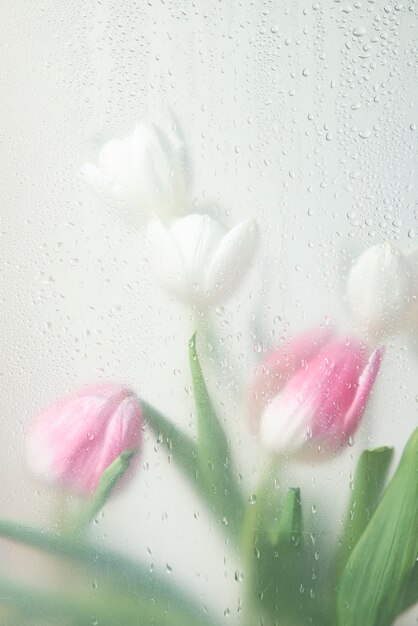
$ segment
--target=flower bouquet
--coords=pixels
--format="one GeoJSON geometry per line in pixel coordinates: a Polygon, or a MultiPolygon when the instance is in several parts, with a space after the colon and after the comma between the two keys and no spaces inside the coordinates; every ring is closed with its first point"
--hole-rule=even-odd
{"type": "MultiPolygon", "coordinates": [[[[418,430],[413,432],[396,467],[392,468],[392,446],[363,450],[358,459],[343,520],[335,531],[336,520],[305,506],[309,493],[297,483],[297,470],[328,461],[354,444],[355,435],[375,387],[384,354],[384,337],[413,315],[413,260],[384,243],[365,252],[352,266],[347,287],[353,315],[360,331],[342,335],[327,323],[291,337],[265,354],[248,378],[242,403],[249,417],[248,423],[265,454],[255,487],[248,489],[237,470],[234,456],[235,442],[229,437],[219,411],[226,388],[214,395],[208,383],[207,326],[200,324],[188,344],[196,436],[191,437],[128,385],[101,380],[48,405],[33,423],[27,433],[27,466],[39,479],[50,482],[59,493],[71,494],[75,504],[57,527],[26,526],[11,520],[0,520],[0,534],[12,551],[25,549],[23,558],[39,567],[46,579],[40,586],[33,578],[25,582],[4,571],[0,580],[1,622],[4,626],[38,625],[101,626],[214,626],[234,620],[227,610],[222,617],[171,576],[160,575],[147,565],[97,544],[88,530],[118,488],[129,488],[129,479],[138,467],[145,430],[157,439],[201,501],[239,563],[234,579],[243,587],[236,622],[249,626],[388,626],[418,600],[418,430]],[[370,297],[370,280],[379,291],[379,298],[370,297]],[[61,576],[50,576],[58,566],[61,576]]],[[[248,268],[256,249],[259,232],[251,219],[228,230],[214,215],[189,210],[185,145],[174,126],[168,134],[152,124],[140,124],[131,136],[109,142],[100,152],[98,165],[85,166],[86,181],[102,196],[148,212],[147,227],[153,270],[163,287],[192,307],[196,321],[211,307],[230,296],[248,268]]]]}

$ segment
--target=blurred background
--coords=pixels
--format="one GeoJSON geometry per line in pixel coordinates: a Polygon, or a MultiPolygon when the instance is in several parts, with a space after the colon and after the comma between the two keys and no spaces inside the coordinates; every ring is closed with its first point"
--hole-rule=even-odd
{"type": "MultiPolygon", "coordinates": [[[[137,121],[164,123],[171,112],[180,124],[191,156],[191,200],[198,208],[208,204],[227,225],[254,216],[260,227],[260,247],[247,279],[228,302],[210,313],[221,362],[213,366],[207,352],[205,368],[236,451],[237,465],[250,494],[261,467],[262,454],[252,436],[245,410],[246,383],[262,354],[294,332],[329,319],[346,332],[353,331],[343,288],[351,260],[365,248],[387,239],[407,252],[417,247],[418,6],[415,0],[308,1],[194,2],[160,0],[115,2],[110,0],[59,2],[3,2],[0,32],[2,95],[0,99],[0,334],[1,454],[0,516],[53,527],[63,500],[29,476],[24,464],[24,439],[27,426],[43,405],[78,386],[103,378],[126,382],[193,436],[194,418],[186,346],[197,322],[189,308],[162,292],[152,278],[142,216],[98,200],[84,184],[81,171],[85,161],[95,161],[100,147],[109,139],[129,134],[137,121]]],[[[201,505],[150,433],[146,433],[140,469],[133,484],[108,505],[91,534],[101,543],[124,550],[195,590],[200,600],[228,623],[239,622],[241,589],[235,573],[239,565],[201,505]]],[[[335,509],[337,533],[350,477],[361,447],[395,443],[398,454],[417,421],[418,369],[416,338],[412,330],[387,342],[385,361],[355,445],[326,466],[300,468],[300,482],[309,486],[317,510],[335,509]]],[[[418,621],[417,608],[397,624],[407,626],[418,621]]],[[[14,558],[3,548],[2,563],[14,558]]]]}

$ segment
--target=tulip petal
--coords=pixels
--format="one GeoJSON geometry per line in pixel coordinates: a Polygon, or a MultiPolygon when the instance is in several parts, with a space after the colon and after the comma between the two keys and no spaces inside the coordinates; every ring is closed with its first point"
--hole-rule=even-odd
{"type": "Polygon", "coordinates": [[[225,227],[219,222],[210,216],[205,214],[190,214],[183,218],[174,221],[172,228],[173,235],[177,240],[181,248],[181,252],[188,281],[199,291],[198,297],[204,300],[209,298],[204,279],[209,264],[218,247],[219,243],[226,231],[225,227]]]}
{"type": "Polygon", "coordinates": [[[94,493],[103,473],[112,461],[128,448],[137,448],[141,439],[141,430],[142,416],[138,401],[132,391],[119,385],[101,384],[85,388],[74,395],[54,403],[43,412],[28,433],[27,448],[27,460],[29,468],[38,476],[52,482],[68,486],[79,493],[94,493]]]}
{"type": "Polygon", "coordinates": [[[137,125],[132,134],[119,139],[114,139],[105,144],[99,153],[98,168],[90,164],[84,168],[84,175],[86,180],[96,192],[107,194],[120,203],[136,211],[152,211],[165,218],[183,213],[186,205],[186,192],[185,165],[180,141],[177,135],[165,133],[156,125],[143,123],[137,125]]]}
{"type": "Polygon", "coordinates": [[[251,242],[251,246],[247,246],[246,254],[249,255],[249,247],[253,249],[255,227],[250,222],[239,225],[228,234],[225,226],[210,215],[196,213],[174,219],[166,226],[156,220],[151,223],[149,234],[149,240],[154,249],[153,253],[155,273],[164,288],[190,303],[198,306],[203,309],[224,297],[236,285],[236,275],[243,264],[242,244],[251,242]],[[219,289],[216,283],[218,279],[225,283],[229,281],[228,289],[219,289]]]}
{"type": "Polygon", "coordinates": [[[265,405],[283,388],[285,384],[296,371],[318,354],[327,341],[331,338],[333,331],[330,327],[317,327],[294,337],[281,346],[272,351],[257,368],[251,387],[249,400],[252,419],[256,419],[265,405]]]}
{"type": "Polygon", "coordinates": [[[109,183],[109,179],[105,176],[102,170],[95,165],[90,163],[86,163],[82,171],[85,180],[89,185],[97,194],[110,193],[111,191],[111,187],[109,183]]]}
{"type": "Polygon", "coordinates": [[[285,453],[307,459],[317,458],[318,454],[325,458],[345,444],[356,428],[364,411],[369,394],[378,372],[383,352],[382,349],[376,350],[367,361],[367,348],[355,339],[337,339],[324,345],[320,352],[300,365],[285,383],[284,388],[276,394],[261,413],[259,423],[260,439],[266,448],[277,453],[285,453]]]}
{"type": "Polygon", "coordinates": [[[310,428],[312,411],[307,402],[301,403],[297,395],[293,394],[286,394],[284,397],[283,393],[276,396],[268,405],[261,416],[259,426],[259,437],[262,444],[269,451],[277,454],[284,453],[291,455],[299,451],[310,436],[310,428]]]}
{"type": "Polygon", "coordinates": [[[347,283],[347,292],[352,312],[355,317],[362,325],[367,334],[378,337],[382,337],[389,332],[393,332],[401,327],[414,295],[414,282],[410,265],[402,253],[388,242],[384,242],[368,249],[357,259],[350,272],[347,283]]]}
{"type": "Polygon", "coordinates": [[[224,235],[213,256],[207,269],[206,274],[205,286],[208,297],[211,301],[217,301],[230,295],[244,275],[253,256],[258,238],[258,231],[257,226],[254,220],[250,219],[238,224],[224,235]]]}
{"type": "Polygon", "coordinates": [[[111,140],[103,146],[99,154],[99,163],[106,174],[112,178],[125,177],[126,158],[123,141],[124,140],[118,139],[111,140]]]}
{"type": "Polygon", "coordinates": [[[164,135],[155,125],[142,123],[136,126],[131,141],[131,150],[132,176],[136,178],[137,184],[141,186],[145,204],[149,208],[160,207],[170,202],[171,191],[170,187],[171,167],[170,163],[171,155],[171,148],[164,135]]]}
{"type": "Polygon", "coordinates": [[[155,216],[150,222],[148,228],[148,241],[151,248],[153,270],[156,277],[161,286],[171,293],[182,299],[187,300],[191,295],[191,287],[189,284],[181,249],[177,241],[173,236],[169,228],[167,228],[159,218],[155,216]]]}
{"type": "Polygon", "coordinates": [[[347,440],[355,431],[363,414],[372,388],[380,368],[384,353],[384,348],[382,347],[374,351],[371,355],[359,379],[357,390],[351,406],[345,417],[343,431],[343,441],[347,440]]]}

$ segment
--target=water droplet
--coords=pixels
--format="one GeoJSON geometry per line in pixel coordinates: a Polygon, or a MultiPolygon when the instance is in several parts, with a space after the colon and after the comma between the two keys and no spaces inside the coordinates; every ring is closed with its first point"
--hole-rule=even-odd
{"type": "Polygon", "coordinates": [[[243,581],[244,577],[244,576],[241,570],[236,570],[235,573],[235,581],[239,582],[240,584],[243,581]]]}
{"type": "Polygon", "coordinates": [[[356,37],[360,37],[366,34],[366,29],[362,26],[358,26],[353,29],[353,33],[356,37]]]}

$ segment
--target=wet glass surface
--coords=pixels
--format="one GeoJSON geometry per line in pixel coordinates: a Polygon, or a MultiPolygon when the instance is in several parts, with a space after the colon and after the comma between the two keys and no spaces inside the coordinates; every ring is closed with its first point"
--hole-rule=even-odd
{"type": "MultiPolygon", "coordinates": [[[[354,547],[347,520],[362,506],[369,523],[380,479],[364,478],[376,488],[355,490],[354,469],[363,450],[393,445],[392,477],[417,420],[417,130],[418,8],[415,1],[221,2],[47,2],[5,3],[1,27],[0,168],[1,429],[0,554],[0,623],[9,626],[111,624],[266,624],[361,624],[349,606],[357,591],[337,576],[354,547]],[[116,490],[93,497],[104,468],[123,451],[140,448],[107,476],[116,490]],[[33,424],[47,406],[69,396],[65,409],[55,406],[28,453],[33,424]],[[199,362],[217,418],[215,422],[202,391],[199,362]],[[292,511],[292,525],[280,526],[284,511],[292,511]],[[301,556],[300,544],[309,545],[308,556],[301,556]],[[347,512],[353,492],[358,503],[347,512]]],[[[392,570],[379,571],[380,549],[371,542],[361,549],[377,557],[368,604],[379,604],[376,625],[410,626],[418,621],[413,564],[418,552],[414,452],[392,485],[388,510],[400,511],[390,528],[383,523],[369,534],[382,537],[382,545],[410,535],[411,544],[394,547],[392,570]],[[378,592],[386,585],[399,590],[386,607],[378,592]]],[[[363,565],[354,563],[354,580],[362,580],[363,565]]]]}

